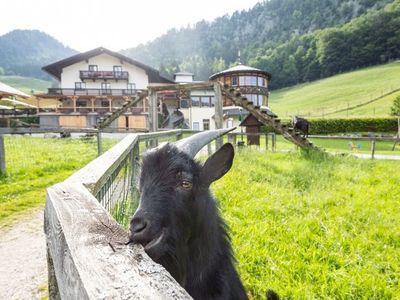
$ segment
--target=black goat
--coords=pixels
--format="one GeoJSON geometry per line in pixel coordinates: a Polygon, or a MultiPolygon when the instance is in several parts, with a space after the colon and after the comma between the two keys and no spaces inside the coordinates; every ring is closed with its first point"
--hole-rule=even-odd
{"type": "Polygon", "coordinates": [[[294,116],[292,121],[293,125],[293,127],[296,131],[296,129],[302,132],[303,133],[303,137],[308,137],[309,131],[310,122],[304,118],[298,117],[299,116],[294,116]]]}
{"type": "Polygon", "coordinates": [[[195,299],[247,299],[247,295],[234,266],[234,260],[226,225],[219,215],[217,203],[209,191],[210,184],[220,178],[228,172],[232,165],[234,154],[234,150],[231,144],[225,144],[202,165],[194,161],[195,154],[206,144],[230,130],[217,130],[204,132],[174,143],[169,143],[147,152],[143,158],[142,169],[140,176],[139,189],[141,196],[139,206],[130,224],[130,238],[133,242],[142,244],[146,252],[152,259],[165,267],[170,273],[187,291],[195,299]]]}
{"type": "Polygon", "coordinates": [[[224,175],[231,167],[234,155],[232,144],[226,144],[207,160],[203,167],[192,158],[209,140],[204,134],[199,134],[187,140],[173,144],[169,143],[147,153],[143,159],[142,171],[140,176],[139,189],[141,196],[139,207],[131,221],[131,240],[143,245],[145,250],[153,260],[163,265],[171,274],[188,292],[194,299],[247,299],[246,293],[233,264],[233,257],[226,226],[218,213],[217,205],[209,190],[210,184],[224,175]],[[198,135],[204,135],[202,141],[198,143],[198,135]]]}

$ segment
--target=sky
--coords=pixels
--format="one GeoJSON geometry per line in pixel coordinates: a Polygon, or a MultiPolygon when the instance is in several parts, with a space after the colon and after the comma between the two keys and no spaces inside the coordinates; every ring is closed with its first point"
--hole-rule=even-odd
{"type": "Polygon", "coordinates": [[[229,1],[217,0],[136,0],[1,0],[1,8],[2,12],[0,19],[0,36],[15,29],[35,29],[46,32],[67,46],[82,52],[90,50],[97,47],[102,46],[114,51],[133,47],[152,40],[173,28],[182,28],[202,20],[211,21],[217,17],[232,13],[237,10],[249,9],[262,0],[233,0],[229,1]]]}

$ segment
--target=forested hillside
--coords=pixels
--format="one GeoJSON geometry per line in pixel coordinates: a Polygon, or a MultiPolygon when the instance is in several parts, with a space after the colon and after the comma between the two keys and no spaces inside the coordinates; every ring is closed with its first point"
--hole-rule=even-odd
{"type": "Polygon", "coordinates": [[[65,46],[52,37],[45,33],[35,30],[15,30],[0,37],[0,75],[15,75],[26,76],[44,79],[50,78],[41,69],[44,65],[67,57],[77,53],[77,51],[65,46]]]}
{"type": "MultiPolygon", "coordinates": [[[[398,57],[397,49],[396,26],[400,22],[397,16],[399,9],[399,0],[270,0],[258,4],[248,11],[236,12],[231,16],[226,15],[211,22],[201,21],[191,27],[171,30],[166,34],[147,44],[121,51],[125,54],[158,68],[165,75],[170,75],[179,70],[192,71],[198,79],[206,79],[213,73],[231,65],[237,58],[238,49],[242,51],[242,62],[270,71],[273,75],[272,87],[281,87],[329,75],[360,66],[368,65],[398,57]],[[360,52],[374,51],[379,53],[379,59],[371,58],[364,52],[355,65],[339,61],[340,68],[330,67],[331,62],[337,59],[336,53],[330,54],[330,46],[336,43],[335,32],[331,34],[333,26],[339,31],[352,32],[345,38],[354,38],[351,36],[365,33],[361,30],[364,21],[371,31],[380,29],[385,22],[391,22],[390,26],[379,39],[381,48],[375,49],[375,44],[364,45],[360,52]],[[394,45],[389,53],[382,53],[382,47],[386,48],[386,43],[389,38],[389,44],[394,45]],[[314,71],[327,63],[328,68],[319,73],[314,71]],[[339,27],[352,21],[356,22],[346,27],[339,27]],[[304,69],[308,70],[307,75],[303,75],[304,69]],[[361,21],[355,21],[361,16],[361,21]],[[386,36],[390,31],[390,38],[386,36]],[[387,4],[391,5],[383,9],[387,4]]],[[[362,38],[359,43],[365,43],[362,38]]]]}

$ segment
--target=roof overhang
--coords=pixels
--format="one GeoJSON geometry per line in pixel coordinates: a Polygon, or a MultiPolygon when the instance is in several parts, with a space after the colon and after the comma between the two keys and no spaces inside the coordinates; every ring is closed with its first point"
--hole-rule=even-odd
{"type": "Polygon", "coordinates": [[[55,78],[60,81],[63,68],[88,59],[102,54],[107,54],[114,57],[145,70],[149,78],[150,83],[156,82],[165,83],[172,83],[174,82],[160,75],[159,71],[149,66],[128,57],[119,53],[101,47],[82,53],[77,54],[70,57],[51,64],[44,67],[42,69],[55,78]]]}

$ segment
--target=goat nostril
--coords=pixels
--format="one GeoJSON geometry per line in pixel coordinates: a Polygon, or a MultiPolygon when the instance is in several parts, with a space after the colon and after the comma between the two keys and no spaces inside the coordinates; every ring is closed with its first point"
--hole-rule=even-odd
{"type": "Polygon", "coordinates": [[[133,221],[132,219],[131,230],[134,233],[139,233],[143,231],[147,226],[147,221],[140,219],[134,219],[133,221]]]}

